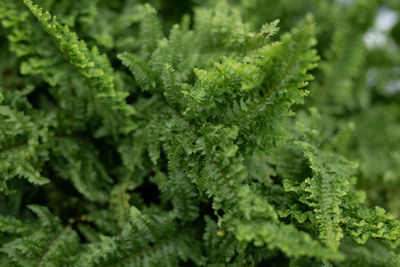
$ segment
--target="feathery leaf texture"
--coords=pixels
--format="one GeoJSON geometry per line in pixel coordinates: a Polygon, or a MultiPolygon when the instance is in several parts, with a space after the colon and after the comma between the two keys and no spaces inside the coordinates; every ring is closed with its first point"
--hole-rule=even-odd
{"type": "Polygon", "coordinates": [[[392,0],[359,0],[345,4],[328,0],[283,1],[261,0],[179,1],[116,0],[104,1],[0,0],[0,180],[0,266],[270,266],[398,266],[400,233],[398,189],[400,185],[399,114],[397,79],[400,61],[396,30],[390,33],[396,37],[389,47],[366,47],[364,37],[374,22],[374,14],[382,2],[399,13],[400,7],[392,0]]]}
{"type": "Polygon", "coordinates": [[[93,90],[96,90],[96,97],[108,99],[103,101],[113,109],[119,110],[124,114],[128,116],[135,114],[135,111],[132,106],[126,104],[127,92],[116,90],[114,84],[114,76],[112,67],[106,55],[101,55],[97,47],[88,48],[85,42],[79,39],[77,35],[69,30],[68,26],[63,26],[55,19],[57,18],[51,16],[49,12],[44,12],[30,0],[27,0],[23,2],[28,7],[38,20],[42,26],[54,39],[61,52],[65,54],[68,58],[70,63],[76,67],[81,74],[89,80],[93,90]]]}

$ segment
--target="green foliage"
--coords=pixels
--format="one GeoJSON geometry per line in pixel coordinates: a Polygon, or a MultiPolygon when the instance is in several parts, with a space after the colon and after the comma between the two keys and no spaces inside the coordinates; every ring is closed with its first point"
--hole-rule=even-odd
{"type": "Polygon", "coordinates": [[[2,262],[6,265],[19,266],[28,266],[35,262],[39,265],[48,266],[73,264],[75,260],[75,256],[79,248],[79,239],[77,233],[67,225],[64,229],[59,219],[51,214],[47,208],[36,205],[31,205],[27,207],[32,210],[38,217],[38,221],[33,222],[26,224],[19,222],[14,226],[20,229],[15,232],[16,236],[11,240],[6,240],[2,247],[1,252],[6,255],[8,262],[2,262]]]}
{"type": "Polygon", "coordinates": [[[104,1],[0,0],[0,266],[398,266],[400,261],[399,187],[400,183],[400,117],[398,80],[399,66],[397,24],[386,36],[392,42],[382,46],[366,47],[364,37],[374,23],[374,16],[383,3],[398,13],[400,8],[396,1],[360,0],[345,4],[327,0],[315,1],[229,0],[221,1],[156,1],[126,0],[104,1]]]}

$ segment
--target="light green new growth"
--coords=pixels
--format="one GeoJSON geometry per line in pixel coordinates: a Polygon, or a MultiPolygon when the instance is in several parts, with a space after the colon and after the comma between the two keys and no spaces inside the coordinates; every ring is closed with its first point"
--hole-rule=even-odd
{"type": "Polygon", "coordinates": [[[47,12],[43,13],[42,9],[36,5],[35,6],[31,0],[24,0],[24,2],[31,11],[37,18],[44,28],[55,40],[61,52],[67,56],[71,64],[72,64],[86,77],[90,80],[93,87],[99,91],[97,95],[100,97],[108,97],[114,108],[126,110],[127,114],[131,114],[134,113],[132,107],[126,105],[124,100],[127,94],[115,90],[113,80],[113,71],[108,60],[106,55],[100,55],[98,49],[99,48],[93,47],[90,51],[85,43],[85,42],[79,40],[76,34],[69,30],[68,26],[63,26],[57,22],[55,17],[53,17],[47,12]]]}

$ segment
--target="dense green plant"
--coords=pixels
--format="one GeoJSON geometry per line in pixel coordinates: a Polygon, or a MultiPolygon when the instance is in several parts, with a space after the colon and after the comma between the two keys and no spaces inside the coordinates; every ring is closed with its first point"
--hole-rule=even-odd
{"type": "Polygon", "coordinates": [[[0,0],[0,262],[1,266],[317,266],[400,266],[400,221],[396,218],[400,213],[400,101],[399,90],[393,89],[399,73],[399,24],[391,30],[390,44],[367,49],[363,38],[374,22],[377,9],[383,4],[400,11],[397,1],[361,0],[346,5],[330,1],[258,0],[228,1],[158,1],[122,0],[106,1],[0,0]]]}

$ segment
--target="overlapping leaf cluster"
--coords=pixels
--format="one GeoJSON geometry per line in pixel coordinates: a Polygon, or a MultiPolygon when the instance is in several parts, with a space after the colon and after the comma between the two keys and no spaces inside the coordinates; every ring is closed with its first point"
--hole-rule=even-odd
{"type": "Polygon", "coordinates": [[[396,164],[396,130],[390,127],[400,114],[395,102],[388,106],[374,104],[373,89],[385,99],[383,84],[372,89],[363,81],[366,70],[376,68],[383,83],[397,62],[395,58],[381,57],[387,50],[368,51],[364,46],[363,34],[370,26],[379,1],[357,1],[345,13],[342,6],[328,1],[311,2],[307,8],[290,1],[266,1],[265,8],[279,16],[266,17],[254,9],[263,1],[206,1],[193,7],[193,15],[184,15],[176,24],[176,15],[163,14],[163,10],[171,10],[169,4],[153,0],[160,13],[151,5],[138,0],[114,1],[16,1],[0,0],[1,42],[0,87],[0,264],[6,266],[217,266],[280,265],[301,266],[342,265],[395,266],[399,261],[400,222],[381,207],[369,208],[365,202],[365,193],[357,188],[357,176],[361,177],[361,185],[373,185],[384,171],[383,180],[396,184],[399,173],[396,164]],[[362,133],[366,119],[379,121],[383,130],[382,139],[373,137],[375,148],[362,133]],[[384,167],[369,172],[372,150],[382,153],[384,167]],[[242,14],[253,14],[248,21],[242,19],[242,14]],[[393,159],[384,158],[389,150],[393,159]],[[278,34],[280,24],[285,32],[278,34]],[[305,100],[309,109],[302,109],[305,100]]]}

